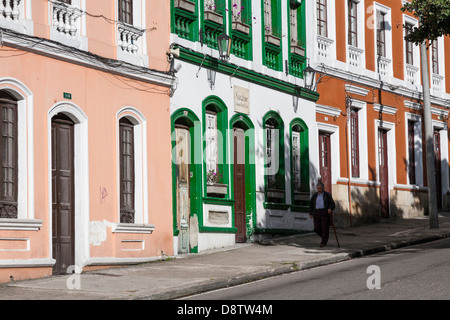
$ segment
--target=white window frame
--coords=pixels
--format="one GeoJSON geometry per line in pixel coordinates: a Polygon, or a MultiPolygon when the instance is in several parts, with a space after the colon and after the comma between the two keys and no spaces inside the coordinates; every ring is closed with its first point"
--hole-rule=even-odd
{"type": "MultiPolygon", "coordinates": [[[[449,171],[449,167],[448,163],[449,159],[448,152],[449,152],[448,143],[448,128],[446,122],[436,120],[432,120],[433,132],[435,129],[439,129],[440,139],[441,163],[441,192],[443,196],[450,190],[449,171]]],[[[438,190],[435,191],[438,192],[438,190]]]]}
{"type": "Polygon", "coordinates": [[[147,51],[147,32],[145,31],[146,27],[146,11],[147,6],[145,0],[133,0],[133,26],[129,26],[123,23],[118,21],[119,13],[118,0],[114,0],[114,3],[116,15],[115,19],[116,21],[116,33],[117,55],[117,59],[133,64],[145,67],[149,67],[149,59],[147,51]],[[120,43],[120,28],[127,28],[132,34],[141,34],[136,42],[137,50],[136,52],[127,52],[120,43]]]}
{"type": "MultiPolygon", "coordinates": [[[[420,116],[416,114],[405,112],[405,135],[407,143],[408,141],[408,121],[414,121],[414,143],[415,173],[415,186],[424,186],[423,173],[423,159],[422,127],[422,120],[420,116]]],[[[406,160],[407,176],[407,184],[411,185],[409,178],[409,156],[406,160]]],[[[406,154],[408,154],[408,142],[406,145],[406,154]]]]}
{"type": "Polygon", "coordinates": [[[21,82],[12,78],[0,78],[0,90],[6,91],[17,99],[17,145],[17,168],[18,172],[17,177],[18,190],[17,199],[18,204],[17,209],[17,219],[6,219],[20,223],[10,227],[3,227],[1,222],[2,229],[13,230],[27,230],[26,224],[22,224],[21,221],[34,219],[34,163],[33,122],[33,95],[29,89],[21,82]]]}
{"type": "MultiPolygon", "coordinates": [[[[134,169],[135,183],[134,188],[135,192],[134,207],[135,212],[134,219],[134,225],[138,225],[142,228],[142,224],[148,224],[148,202],[147,157],[147,132],[146,119],[138,109],[128,106],[121,109],[116,115],[116,151],[116,159],[118,165],[120,163],[120,144],[119,123],[120,119],[125,118],[129,120],[133,124],[134,142],[134,169]]],[[[120,165],[116,166],[117,174],[117,221],[120,221],[120,165]]],[[[133,224],[125,224],[128,228],[131,233],[132,231],[133,224]]],[[[116,227],[115,232],[119,232],[117,228],[116,227]]]]}
{"type": "MultiPolygon", "coordinates": [[[[358,140],[359,148],[358,146],[359,154],[358,158],[359,160],[359,177],[352,177],[350,169],[349,175],[350,175],[352,181],[364,183],[368,181],[369,177],[368,172],[368,147],[367,116],[367,106],[366,102],[361,101],[352,99],[349,107],[357,110],[358,114],[358,140]]],[[[349,122],[348,129],[348,145],[351,146],[351,127],[349,122]]],[[[351,153],[349,155],[349,164],[351,169],[351,153]]],[[[350,109],[347,111],[349,115],[350,109]]],[[[350,152],[351,152],[351,148],[349,148],[350,152]]],[[[350,121],[350,119],[347,120],[350,121]]]]}
{"type": "MultiPolygon", "coordinates": [[[[405,40],[403,41],[404,45],[403,54],[404,60],[403,58],[404,64],[403,62],[404,68],[404,81],[406,86],[409,87],[414,86],[412,87],[416,88],[421,85],[420,72],[420,47],[414,44],[413,45],[413,64],[411,65],[406,63],[406,49],[407,41],[405,40]],[[415,70],[414,83],[409,82],[407,78],[408,68],[410,72],[415,70]]],[[[403,24],[409,24],[414,27],[418,27],[418,23],[417,19],[415,19],[409,16],[404,14],[403,17],[403,24]]],[[[403,36],[407,35],[406,34],[406,30],[403,30],[403,36]]]]}
{"type": "Polygon", "coordinates": [[[445,68],[445,56],[444,43],[444,39],[442,36],[436,39],[438,43],[438,58],[439,70],[439,74],[437,74],[433,73],[432,62],[432,58],[431,51],[429,55],[430,77],[430,82],[432,93],[433,95],[437,95],[440,96],[444,94],[446,90],[445,85],[445,73],[446,75],[445,68]],[[433,89],[433,78],[438,78],[440,81],[440,91],[437,91],[433,89]]]}
{"type": "Polygon", "coordinates": [[[347,59],[348,66],[349,64],[350,54],[358,54],[360,59],[358,67],[363,69],[366,67],[365,50],[365,5],[364,0],[354,0],[357,5],[357,47],[352,46],[348,44],[348,28],[349,30],[348,19],[349,9],[348,4],[348,0],[346,0],[345,11],[346,16],[345,23],[346,29],[345,36],[347,55],[346,54],[347,59]]]}
{"type": "Polygon", "coordinates": [[[392,25],[391,8],[388,7],[374,1],[373,9],[374,19],[375,24],[374,25],[374,44],[375,54],[374,54],[376,74],[379,74],[379,64],[377,50],[377,28],[378,24],[377,15],[377,11],[379,11],[385,15],[385,22],[389,25],[385,29],[385,38],[386,56],[381,58],[382,59],[388,61],[388,68],[387,72],[386,77],[393,77],[393,63],[392,40],[392,25]]]}
{"type": "Polygon", "coordinates": [[[332,0],[327,1],[327,37],[319,35],[317,25],[317,1],[314,0],[314,10],[313,14],[314,18],[314,29],[316,37],[317,44],[315,48],[316,51],[315,54],[318,58],[319,62],[324,62],[320,60],[336,60],[336,23],[335,2],[336,1],[332,0]],[[324,57],[318,53],[320,52],[318,45],[322,45],[320,44],[328,46],[327,57],[324,57]]]}

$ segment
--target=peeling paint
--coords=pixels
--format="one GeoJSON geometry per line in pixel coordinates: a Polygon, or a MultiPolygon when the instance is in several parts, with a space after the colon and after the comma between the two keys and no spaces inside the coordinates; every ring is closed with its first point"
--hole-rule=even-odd
{"type": "Polygon", "coordinates": [[[102,221],[91,221],[90,224],[89,232],[90,232],[89,238],[90,244],[96,246],[100,246],[102,242],[106,241],[107,239],[107,228],[115,226],[117,224],[104,220],[102,221]]]}

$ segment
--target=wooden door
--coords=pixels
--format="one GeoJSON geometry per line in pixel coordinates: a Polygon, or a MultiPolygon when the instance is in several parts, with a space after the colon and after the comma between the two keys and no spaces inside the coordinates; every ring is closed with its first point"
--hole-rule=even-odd
{"type": "Polygon", "coordinates": [[[378,144],[379,168],[380,190],[380,194],[381,216],[383,218],[389,218],[389,185],[388,166],[387,131],[379,128],[378,133],[378,144]]]}
{"type": "Polygon", "coordinates": [[[235,217],[235,226],[237,229],[236,238],[236,242],[246,242],[246,215],[245,192],[245,134],[243,129],[238,128],[234,128],[233,132],[234,146],[234,164],[233,166],[234,170],[233,174],[234,180],[235,217]]]}
{"type": "Polygon", "coordinates": [[[189,128],[180,126],[175,128],[176,134],[176,185],[177,207],[177,223],[179,232],[178,253],[189,253],[189,240],[190,206],[190,186],[189,163],[190,155],[189,132],[189,128]]]}
{"type": "Polygon", "coordinates": [[[331,181],[332,177],[331,172],[331,153],[330,134],[320,132],[319,135],[319,169],[322,183],[324,183],[325,191],[332,193],[332,185],[331,181]]]}
{"type": "Polygon", "coordinates": [[[435,167],[435,173],[436,187],[437,205],[438,209],[442,209],[442,195],[441,174],[441,160],[440,139],[440,132],[438,131],[434,131],[434,145],[435,167]]]}
{"type": "Polygon", "coordinates": [[[66,273],[68,267],[74,265],[75,245],[75,237],[74,198],[74,124],[69,118],[62,116],[57,116],[52,119],[52,237],[53,257],[56,261],[53,270],[53,274],[59,274],[66,273]]]}

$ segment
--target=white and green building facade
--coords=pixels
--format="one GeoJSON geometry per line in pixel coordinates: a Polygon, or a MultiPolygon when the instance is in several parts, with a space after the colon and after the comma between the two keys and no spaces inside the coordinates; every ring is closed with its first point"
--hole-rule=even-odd
{"type": "Polygon", "coordinates": [[[317,93],[304,88],[303,70],[307,65],[305,1],[294,0],[171,0],[171,66],[176,78],[171,97],[174,253],[187,253],[228,246],[240,242],[253,241],[268,234],[291,234],[313,229],[312,222],[308,215],[310,193],[317,178],[317,151],[316,102],[319,97],[317,93]],[[228,60],[220,60],[217,48],[217,37],[224,32],[232,38],[231,54],[228,60]]]}

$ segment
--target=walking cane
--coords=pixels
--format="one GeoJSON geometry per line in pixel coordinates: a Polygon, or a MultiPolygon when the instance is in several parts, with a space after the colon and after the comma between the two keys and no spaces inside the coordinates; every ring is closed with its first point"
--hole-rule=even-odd
{"type": "Polygon", "coordinates": [[[334,216],[332,212],[331,214],[331,222],[334,232],[335,236],[338,246],[339,248],[340,246],[336,230],[334,223],[334,216]]]}

